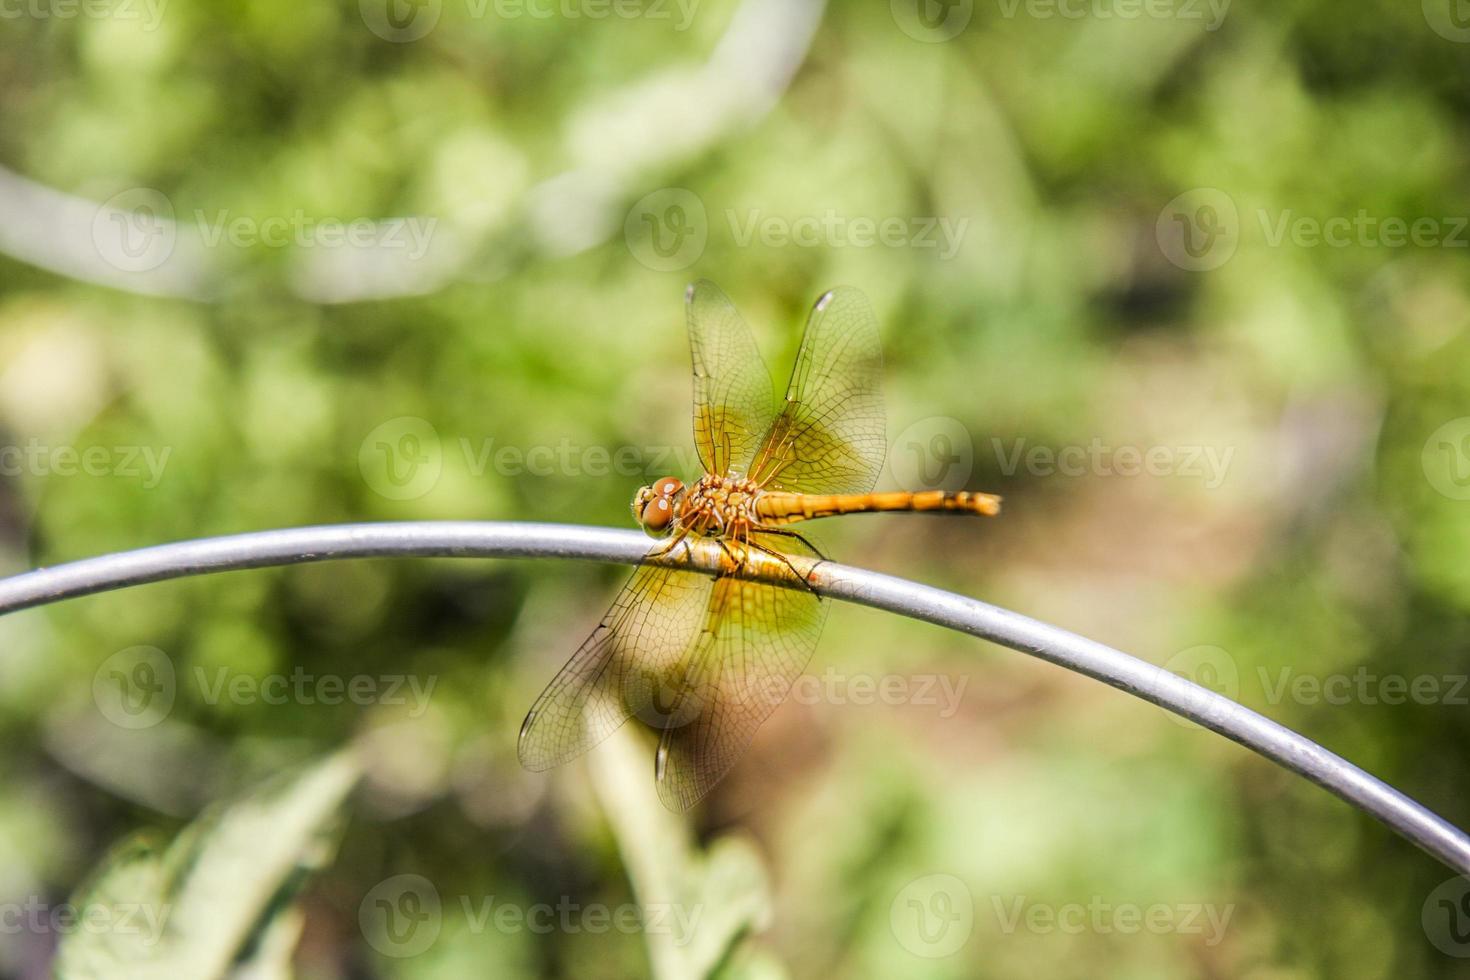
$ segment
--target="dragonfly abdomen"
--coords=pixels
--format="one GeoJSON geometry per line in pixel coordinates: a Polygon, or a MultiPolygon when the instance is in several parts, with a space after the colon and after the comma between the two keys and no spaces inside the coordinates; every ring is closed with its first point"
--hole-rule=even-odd
{"type": "Polygon", "coordinates": [[[760,494],[754,502],[755,515],[764,522],[779,524],[851,513],[907,511],[912,512],[940,511],[961,512],[992,516],[999,512],[1001,497],[979,492],[934,490],[917,492],[898,491],[862,494],[806,494],[771,491],[760,494]]]}

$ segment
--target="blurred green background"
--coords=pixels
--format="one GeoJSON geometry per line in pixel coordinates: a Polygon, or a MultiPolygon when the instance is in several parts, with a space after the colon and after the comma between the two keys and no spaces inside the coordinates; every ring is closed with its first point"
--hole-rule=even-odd
{"type": "MultiPolygon", "coordinates": [[[[838,282],[863,287],[884,325],[892,486],[966,486],[1005,494],[1001,520],[874,516],[820,529],[833,557],[983,597],[1198,677],[1346,756],[1462,826],[1469,820],[1470,293],[1467,288],[1470,31],[1455,2],[1242,4],[925,0],[862,4],[768,0],[343,3],[25,0],[0,19],[0,532],[8,571],[172,540],[326,521],[517,519],[628,526],[631,493],[691,450],[683,285],[707,275],[731,293],[783,378],[810,301],[838,282]]],[[[1470,917],[1433,897],[1451,873],[1367,817],[1220,738],[1101,685],[979,642],[860,608],[837,607],[809,673],[835,680],[772,716],[737,769],[690,819],[698,841],[751,840],[769,881],[769,916],[721,969],[756,976],[1381,978],[1463,976],[1470,917]],[[863,698],[862,677],[906,693],[863,698]]],[[[377,754],[334,862],[306,889],[296,974],[310,977],[645,976],[650,955],[637,931],[497,928],[470,914],[486,897],[517,907],[632,903],[629,852],[585,761],[544,776],[520,771],[514,744],[524,710],[604,610],[625,569],[446,560],[343,563],[185,580],[76,601],[0,619],[0,904],[62,903],[117,839],[142,826],[174,832],[201,808],[288,764],[370,737],[377,754]],[[381,881],[421,874],[443,898],[443,928],[425,951],[403,956],[364,935],[359,906],[381,881]],[[146,662],[171,679],[167,710],[121,715],[109,681],[146,662]],[[374,684],[372,696],[248,698],[275,677],[374,684]]],[[[44,976],[58,931],[4,929],[0,972],[44,976]]],[[[647,754],[626,790],[652,793],[647,754]]]]}

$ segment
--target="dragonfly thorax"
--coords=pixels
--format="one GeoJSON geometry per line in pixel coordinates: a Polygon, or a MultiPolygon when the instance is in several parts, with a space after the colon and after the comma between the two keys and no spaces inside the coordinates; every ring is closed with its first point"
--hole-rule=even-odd
{"type": "Polygon", "coordinates": [[[759,484],[740,476],[716,476],[707,474],[697,482],[683,500],[678,515],[681,526],[701,534],[730,534],[741,525],[755,523],[754,503],[761,490],[759,484]]]}

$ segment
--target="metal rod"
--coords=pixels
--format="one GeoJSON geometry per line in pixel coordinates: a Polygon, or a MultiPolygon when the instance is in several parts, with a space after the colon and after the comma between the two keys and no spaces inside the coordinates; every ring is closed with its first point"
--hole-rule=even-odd
{"type": "MultiPolygon", "coordinates": [[[[1376,818],[1459,873],[1470,874],[1470,836],[1389,785],[1305,737],[1217,693],[1122,652],[1020,614],[973,599],[880,573],[822,562],[813,577],[815,588],[824,595],[921,620],[988,640],[1089,676],[1201,724],[1323,787],[1376,818]]],[[[366,557],[442,557],[557,558],[638,564],[651,544],[640,532],[564,525],[487,522],[411,522],[325,526],[276,530],[188,541],[85,559],[0,580],[0,615],[65,599],[162,580],[233,570],[366,557]]],[[[689,556],[689,567],[705,571],[715,565],[689,556]]]]}

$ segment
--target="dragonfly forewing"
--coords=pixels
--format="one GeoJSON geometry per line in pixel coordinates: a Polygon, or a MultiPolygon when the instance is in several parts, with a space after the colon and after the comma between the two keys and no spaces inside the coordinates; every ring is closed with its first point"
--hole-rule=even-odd
{"type": "Polygon", "coordinates": [[[747,471],[761,439],[768,430],[775,414],[772,378],[761,358],[752,332],[730,300],[715,284],[703,279],[690,286],[686,296],[686,312],[693,367],[694,437],[699,459],[708,474],[721,475],[747,471]]]}
{"type": "Polygon", "coordinates": [[[748,475],[756,482],[770,488],[801,493],[867,493],[875,486],[886,455],[886,425],[881,387],[882,355],[877,319],[868,300],[859,290],[841,286],[823,295],[811,312],[785,396],[784,407],[764,437],[748,475]]]}

